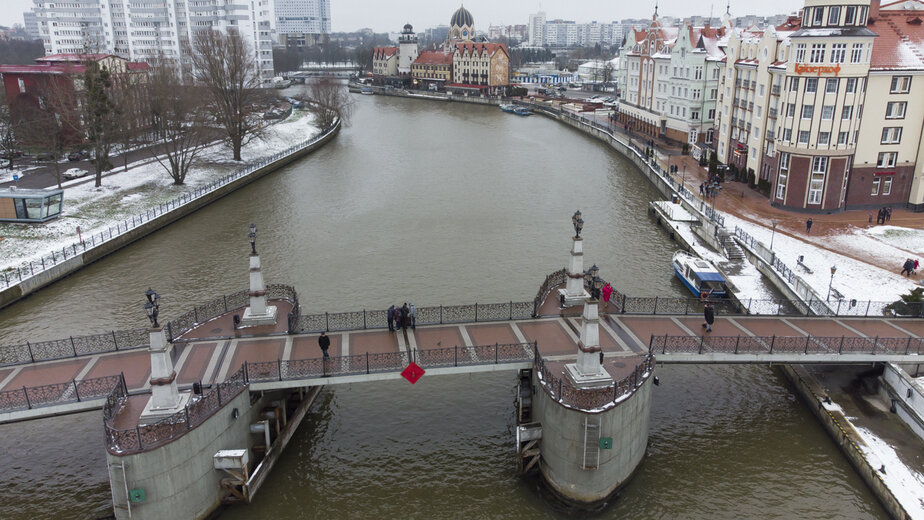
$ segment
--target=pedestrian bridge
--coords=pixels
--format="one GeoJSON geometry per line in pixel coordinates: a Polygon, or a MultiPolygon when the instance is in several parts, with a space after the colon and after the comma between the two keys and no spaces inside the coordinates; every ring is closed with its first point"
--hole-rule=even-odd
{"type": "MultiPolygon", "coordinates": [[[[279,309],[280,320],[276,325],[234,329],[233,314],[241,314],[247,300],[247,290],[217,298],[166,324],[172,342],[177,384],[186,389],[198,383],[207,390],[231,379],[247,383],[253,391],[397,379],[412,360],[424,369],[427,376],[533,367],[538,360],[558,365],[575,358],[581,325],[580,307],[561,310],[545,297],[559,284],[554,274],[546,280],[535,301],[418,308],[417,327],[392,332],[387,329],[384,310],[333,314],[301,314],[294,288],[278,285],[268,286],[268,293],[279,309]],[[324,362],[317,344],[318,332],[329,331],[331,360],[324,362]]],[[[631,314],[631,309],[644,307],[617,293],[615,303],[601,307],[600,340],[608,369],[617,372],[650,354],[660,363],[899,363],[919,363],[924,355],[924,319],[840,316],[828,317],[736,314],[734,305],[721,305],[712,333],[703,333],[697,301],[660,300],[661,314],[631,314]]],[[[0,423],[97,408],[118,383],[128,395],[150,391],[150,359],[145,328],[0,348],[0,423]]],[[[785,306],[776,304],[767,306],[780,312],[785,306]]]]}

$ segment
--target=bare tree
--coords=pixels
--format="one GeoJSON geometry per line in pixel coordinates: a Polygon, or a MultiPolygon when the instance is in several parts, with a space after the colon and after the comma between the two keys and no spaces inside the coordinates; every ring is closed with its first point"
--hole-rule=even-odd
{"type": "Polygon", "coordinates": [[[214,118],[224,132],[224,139],[232,150],[234,160],[241,161],[241,148],[260,134],[261,126],[260,112],[255,105],[259,98],[259,77],[255,55],[252,49],[236,30],[230,29],[226,32],[214,30],[204,30],[196,33],[192,52],[191,53],[195,78],[205,89],[209,97],[214,118]]]}
{"type": "Polygon", "coordinates": [[[613,80],[614,67],[612,61],[608,59],[604,58],[602,66],[602,76],[604,84],[604,87],[613,80]]]}
{"type": "Polygon", "coordinates": [[[62,180],[59,161],[62,156],[66,145],[77,138],[68,139],[59,117],[45,100],[49,94],[43,90],[39,91],[36,102],[26,99],[17,99],[12,106],[12,111],[15,115],[15,132],[20,145],[27,151],[40,154],[46,154],[51,157],[57,183],[60,189],[62,180]]]}
{"type": "Polygon", "coordinates": [[[311,101],[311,105],[316,117],[316,123],[323,129],[328,129],[338,117],[344,124],[348,123],[353,107],[353,100],[342,83],[328,79],[320,79],[306,86],[306,94],[311,101]]]}
{"type": "Polygon", "coordinates": [[[18,145],[14,129],[15,125],[14,115],[5,94],[5,90],[0,86],[0,153],[4,159],[8,160],[8,168],[12,169],[15,155],[18,151],[18,145]]]}
{"type": "Polygon", "coordinates": [[[208,143],[203,91],[183,82],[176,68],[161,59],[149,77],[147,86],[148,100],[151,111],[154,140],[157,145],[149,148],[150,152],[171,177],[176,185],[184,184],[186,176],[202,150],[208,143]]]}

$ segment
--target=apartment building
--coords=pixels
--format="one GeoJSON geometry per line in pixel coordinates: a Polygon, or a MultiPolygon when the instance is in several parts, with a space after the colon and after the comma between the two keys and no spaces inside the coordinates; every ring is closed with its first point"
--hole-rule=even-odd
{"type": "Polygon", "coordinates": [[[547,20],[545,11],[529,15],[528,34],[528,45],[535,47],[563,47],[605,45],[618,45],[622,42],[627,25],[619,22],[601,23],[594,21],[587,23],[578,23],[572,20],[565,20],[561,19],[547,20]]]}
{"type": "Polygon", "coordinates": [[[695,144],[700,143],[711,144],[715,133],[716,105],[719,92],[719,80],[722,72],[727,28],[696,27],[686,24],[681,27],[664,27],[656,13],[646,30],[631,30],[622,49],[617,81],[621,96],[617,117],[619,121],[653,137],[665,137],[679,143],[695,144]]]}
{"type": "Polygon", "coordinates": [[[902,0],[882,5],[877,0],[807,0],[801,13],[778,27],[761,32],[737,31],[728,40],[716,118],[718,159],[748,173],[754,182],[768,187],[771,204],[800,211],[823,211],[905,205],[924,210],[924,170],[921,159],[924,104],[914,100],[924,99],[924,1],[902,0]]]}
{"type": "Polygon", "coordinates": [[[202,29],[237,30],[253,50],[262,81],[268,85],[273,77],[272,42],[275,20],[272,0],[253,0],[244,4],[233,0],[147,0],[143,2],[128,0],[76,0],[65,2],[34,0],[34,12],[46,54],[77,54],[89,52],[102,52],[111,53],[132,61],[149,61],[160,55],[177,60],[187,67],[191,64],[186,50],[194,39],[195,32],[202,29]]]}

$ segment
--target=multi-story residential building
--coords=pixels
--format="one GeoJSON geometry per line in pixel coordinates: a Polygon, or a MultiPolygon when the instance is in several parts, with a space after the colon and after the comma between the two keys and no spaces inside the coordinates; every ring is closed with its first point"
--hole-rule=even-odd
{"type": "Polygon", "coordinates": [[[30,40],[34,40],[41,39],[41,35],[38,28],[38,22],[35,13],[30,10],[23,13],[24,25],[25,31],[30,40]]]}
{"type": "Polygon", "coordinates": [[[506,87],[509,83],[509,55],[505,45],[497,43],[487,43],[465,42],[456,44],[452,59],[453,83],[460,85],[498,87],[506,87]]]}
{"type": "Polygon", "coordinates": [[[691,144],[712,142],[718,87],[722,66],[725,27],[715,28],[708,27],[697,28],[686,24],[682,27],[664,27],[656,14],[646,30],[630,30],[622,50],[617,79],[621,99],[618,110],[618,120],[652,136],[663,136],[678,142],[691,144]]]}
{"type": "Polygon", "coordinates": [[[196,31],[204,29],[236,30],[248,44],[254,53],[261,80],[268,85],[273,77],[272,39],[275,20],[272,0],[254,0],[248,3],[240,3],[233,0],[148,0],[141,2],[126,0],[78,0],[68,3],[34,0],[34,11],[47,54],[76,54],[90,52],[109,52],[133,61],[151,60],[162,55],[169,59],[174,59],[187,67],[191,64],[187,53],[196,31]]]}
{"type": "Polygon", "coordinates": [[[381,82],[390,77],[394,77],[398,75],[398,55],[399,47],[389,46],[387,47],[375,47],[373,54],[373,74],[374,78],[377,82],[381,82]]]}
{"type": "Polygon", "coordinates": [[[488,30],[488,39],[494,41],[510,39],[514,39],[521,42],[527,41],[528,35],[528,25],[499,25],[497,26],[491,25],[488,30]]]}
{"type": "Polygon", "coordinates": [[[299,35],[310,34],[314,35],[327,34],[331,33],[330,0],[274,0],[274,8],[276,19],[276,25],[275,30],[278,35],[299,35]]]}
{"type": "Polygon", "coordinates": [[[425,51],[420,52],[420,54],[411,66],[411,73],[415,85],[425,86],[441,90],[452,81],[452,74],[453,54],[442,51],[425,51]]]}
{"type": "Polygon", "coordinates": [[[546,20],[546,13],[540,11],[529,16],[528,33],[528,45],[534,47],[560,47],[606,45],[621,45],[626,27],[626,25],[620,22],[602,23],[595,21],[588,23],[576,23],[575,21],[558,19],[552,20],[546,20]]]}
{"type": "Polygon", "coordinates": [[[546,13],[541,11],[529,16],[528,31],[528,45],[534,47],[541,47],[545,45],[545,35],[546,13]]]}
{"type": "Polygon", "coordinates": [[[907,204],[924,211],[924,166],[921,159],[924,104],[913,101],[924,97],[924,1],[902,0],[880,6],[877,0],[806,0],[804,10],[778,27],[761,32],[738,31],[729,38],[725,68],[721,78],[716,124],[719,132],[716,149],[719,160],[747,172],[752,182],[768,186],[771,204],[803,211],[825,211],[907,204]]]}

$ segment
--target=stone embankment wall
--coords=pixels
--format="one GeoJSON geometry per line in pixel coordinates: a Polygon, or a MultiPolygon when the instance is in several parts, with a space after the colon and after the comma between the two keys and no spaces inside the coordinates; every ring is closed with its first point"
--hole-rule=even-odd
{"type": "Polygon", "coordinates": [[[825,402],[826,393],[821,385],[801,365],[782,365],[781,370],[793,385],[834,441],[840,448],[860,476],[872,490],[892,518],[900,520],[910,519],[910,516],[880,476],[879,469],[872,466],[860,447],[864,442],[840,409],[834,406],[828,407],[825,402]]]}
{"type": "Polygon", "coordinates": [[[0,309],[118,250],[257,180],[311,153],[328,143],[339,132],[341,125],[339,120],[333,129],[313,144],[271,162],[216,189],[179,206],[97,245],[45,270],[23,280],[0,291],[0,309]]]}

